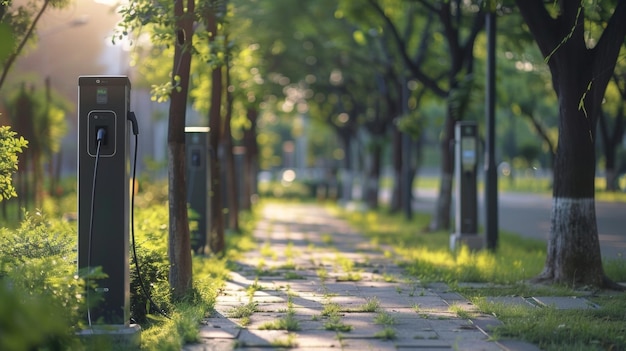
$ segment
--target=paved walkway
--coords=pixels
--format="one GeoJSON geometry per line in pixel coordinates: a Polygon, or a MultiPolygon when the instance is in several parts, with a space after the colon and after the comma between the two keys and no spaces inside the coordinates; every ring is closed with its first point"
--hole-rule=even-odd
{"type": "Polygon", "coordinates": [[[499,321],[488,315],[479,316],[470,320],[458,317],[457,310],[471,311],[474,306],[457,294],[448,290],[445,284],[424,285],[408,276],[381,250],[350,228],[346,222],[335,218],[322,208],[314,204],[270,204],[265,207],[254,234],[259,244],[257,250],[246,254],[217,300],[214,313],[200,330],[201,344],[184,346],[186,351],[207,350],[250,350],[287,348],[297,350],[391,350],[406,349],[437,350],[539,350],[532,345],[519,342],[493,342],[487,335],[490,326],[497,325],[499,321]]]}

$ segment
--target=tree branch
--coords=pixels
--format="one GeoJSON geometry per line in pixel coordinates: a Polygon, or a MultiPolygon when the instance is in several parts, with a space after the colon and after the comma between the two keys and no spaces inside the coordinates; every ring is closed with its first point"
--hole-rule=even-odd
{"type": "Polygon", "coordinates": [[[0,88],[1,88],[6,78],[11,67],[23,49],[26,43],[31,36],[38,22],[45,11],[50,1],[51,0],[45,0],[40,10],[37,14],[31,25],[26,33],[22,39],[15,52],[10,55],[5,64],[3,68],[2,74],[0,77],[0,88]]]}
{"type": "Polygon", "coordinates": [[[528,26],[539,47],[544,57],[548,57],[556,47],[560,41],[558,37],[559,33],[557,30],[557,21],[551,17],[545,7],[543,0],[515,0],[516,3],[525,22],[528,26]]]}
{"type": "Polygon", "coordinates": [[[606,87],[615,69],[618,56],[626,35],[626,1],[618,1],[615,9],[610,19],[597,44],[592,50],[593,60],[592,69],[594,85],[602,89],[597,89],[593,97],[598,107],[604,95],[606,87]]]}
{"type": "Polygon", "coordinates": [[[393,38],[397,45],[403,60],[415,78],[416,78],[437,95],[443,97],[447,96],[448,92],[440,87],[435,80],[423,73],[420,68],[411,61],[407,51],[406,43],[400,35],[396,27],[388,16],[384,12],[384,11],[375,0],[368,0],[369,3],[383,20],[391,32],[393,38]]]}

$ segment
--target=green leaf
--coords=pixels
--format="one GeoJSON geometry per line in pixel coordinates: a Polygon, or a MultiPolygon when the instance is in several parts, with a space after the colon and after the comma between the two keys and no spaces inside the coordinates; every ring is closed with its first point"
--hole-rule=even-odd
{"type": "Polygon", "coordinates": [[[0,62],[3,62],[13,53],[15,45],[15,37],[11,27],[7,24],[3,23],[0,26],[0,62]]]}

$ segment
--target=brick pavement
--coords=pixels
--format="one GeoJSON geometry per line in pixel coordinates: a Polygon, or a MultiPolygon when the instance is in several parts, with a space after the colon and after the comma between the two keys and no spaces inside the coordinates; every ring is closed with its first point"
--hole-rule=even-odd
{"type": "Polygon", "coordinates": [[[183,347],[185,351],[212,350],[257,350],[280,349],[307,350],[397,350],[408,349],[431,350],[539,350],[534,346],[523,342],[509,341],[491,341],[488,335],[489,327],[501,323],[492,316],[478,314],[469,319],[459,317],[455,310],[474,311],[472,304],[440,283],[425,285],[406,275],[382,249],[351,229],[345,221],[335,218],[317,204],[269,204],[265,205],[254,235],[258,242],[257,249],[246,254],[240,261],[217,300],[214,313],[203,324],[200,331],[200,343],[183,347]],[[247,308],[250,315],[242,317],[247,308]]]}

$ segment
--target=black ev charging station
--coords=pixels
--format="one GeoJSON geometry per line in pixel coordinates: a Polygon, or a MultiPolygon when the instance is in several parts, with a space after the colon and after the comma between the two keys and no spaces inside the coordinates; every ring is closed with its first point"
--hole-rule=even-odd
{"type": "Polygon", "coordinates": [[[455,130],[455,232],[451,234],[450,241],[450,246],[451,250],[455,250],[459,245],[467,245],[470,249],[475,250],[482,249],[484,245],[484,238],[478,235],[478,226],[477,179],[478,147],[478,130],[476,122],[472,121],[461,121],[456,123],[455,130]]]}
{"type": "Polygon", "coordinates": [[[130,347],[139,340],[139,326],[130,324],[129,236],[131,208],[130,203],[130,135],[133,125],[130,119],[130,95],[131,85],[127,76],[80,76],[78,83],[79,92],[78,125],[78,268],[80,272],[90,271],[98,266],[108,277],[94,280],[95,288],[87,287],[86,297],[88,306],[86,319],[90,328],[82,331],[80,335],[102,334],[113,335],[116,343],[122,343],[130,347]]]}
{"type": "Polygon", "coordinates": [[[209,127],[185,127],[185,134],[186,165],[187,187],[187,202],[191,211],[190,222],[195,222],[196,225],[190,226],[191,245],[194,252],[202,254],[208,251],[207,246],[209,242],[209,236],[211,225],[210,221],[211,217],[210,213],[210,193],[211,189],[210,184],[211,179],[210,175],[209,166],[211,158],[209,154],[209,127]]]}

